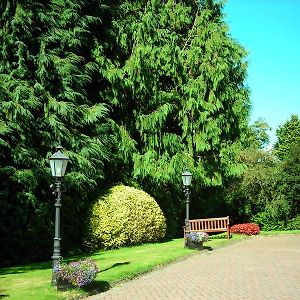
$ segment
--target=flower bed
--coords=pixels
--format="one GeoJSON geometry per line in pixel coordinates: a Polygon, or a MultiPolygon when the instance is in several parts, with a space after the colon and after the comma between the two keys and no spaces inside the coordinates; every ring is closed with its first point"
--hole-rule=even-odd
{"type": "Polygon", "coordinates": [[[209,235],[205,232],[191,232],[186,235],[186,244],[185,242],[186,247],[193,249],[203,250],[203,242],[207,241],[209,237],[209,235]]]}
{"type": "Polygon", "coordinates": [[[233,233],[237,234],[252,235],[256,235],[260,233],[260,228],[257,224],[253,223],[245,223],[243,224],[238,224],[234,225],[230,228],[230,232],[233,233]]]}
{"type": "Polygon", "coordinates": [[[84,259],[86,260],[75,261],[77,262],[72,262],[68,264],[64,263],[60,263],[59,267],[55,272],[55,273],[57,280],[63,282],[67,282],[75,286],[82,287],[92,282],[95,278],[99,270],[97,266],[94,261],[89,259],[84,259]]]}

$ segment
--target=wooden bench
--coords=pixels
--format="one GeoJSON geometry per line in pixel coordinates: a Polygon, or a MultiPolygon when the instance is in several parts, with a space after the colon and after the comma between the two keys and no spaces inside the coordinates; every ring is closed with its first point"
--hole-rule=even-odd
{"type": "Polygon", "coordinates": [[[201,219],[189,220],[189,231],[184,225],[184,237],[186,237],[186,234],[190,232],[208,232],[206,233],[213,232],[227,232],[227,239],[230,239],[230,231],[229,220],[229,216],[225,217],[215,218],[201,219]]]}

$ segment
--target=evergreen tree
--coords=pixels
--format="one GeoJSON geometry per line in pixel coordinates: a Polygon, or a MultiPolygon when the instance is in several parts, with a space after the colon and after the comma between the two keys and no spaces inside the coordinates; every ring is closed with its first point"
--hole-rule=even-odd
{"type": "Polygon", "coordinates": [[[290,150],[286,158],[282,161],[281,170],[281,174],[279,182],[279,191],[285,195],[290,207],[290,218],[300,215],[300,141],[299,141],[290,147],[290,150]]]}
{"type": "Polygon", "coordinates": [[[106,120],[108,106],[103,104],[98,94],[101,87],[98,65],[94,62],[92,53],[96,43],[101,43],[99,29],[103,25],[100,17],[105,13],[105,7],[98,1],[90,1],[87,5],[80,1],[59,0],[45,1],[24,0],[16,1],[6,0],[1,2],[0,15],[0,170],[1,181],[0,192],[1,264],[9,263],[9,259],[14,260],[50,257],[50,251],[52,242],[53,208],[54,200],[49,189],[51,179],[48,164],[48,157],[55,151],[55,147],[59,142],[66,148],[66,153],[71,160],[65,180],[68,189],[63,211],[66,222],[62,222],[63,229],[70,232],[63,237],[78,243],[82,226],[81,218],[88,193],[104,175],[103,168],[105,160],[109,159],[107,142],[110,138],[110,127],[106,120]]]}
{"type": "Polygon", "coordinates": [[[258,141],[263,141],[258,137],[264,137],[266,126],[262,123],[255,123],[257,130],[252,130],[252,134],[248,135],[249,139],[248,148],[241,152],[240,159],[247,167],[242,176],[230,184],[226,191],[226,200],[231,208],[231,215],[235,217],[236,222],[247,222],[252,221],[256,222],[266,230],[285,230],[290,219],[299,215],[299,167],[300,141],[296,137],[300,135],[297,132],[299,121],[297,116],[292,116],[291,119],[277,130],[278,140],[273,151],[268,151],[260,149],[258,141]]]}
{"type": "Polygon", "coordinates": [[[299,206],[300,200],[300,178],[299,174],[300,166],[300,121],[298,115],[292,115],[290,119],[285,123],[277,129],[276,133],[277,137],[277,141],[274,147],[274,151],[276,155],[280,158],[281,162],[281,167],[278,188],[280,192],[284,194],[289,204],[290,208],[290,217],[294,217],[300,214],[300,210],[299,206]]]}
{"type": "MultiPolygon", "coordinates": [[[[194,194],[201,198],[201,216],[213,213],[219,207],[224,208],[223,202],[210,202],[208,197],[231,178],[239,175],[243,167],[236,159],[240,144],[240,139],[247,127],[249,105],[248,91],[244,84],[246,73],[245,50],[230,36],[222,14],[222,3],[211,0],[162,1],[158,0],[119,1],[41,0],[3,0],[0,9],[0,203],[2,208],[0,218],[1,255],[12,260],[20,259],[19,252],[28,259],[49,257],[52,241],[53,199],[50,195],[49,185],[51,181],[47,158],[52,154],[57,143],[61,143],[71,160],[65,180],[67,190],[64,202],[62,229],[70,233],[63,235],[65,248],[67,236],[73,237],[75,245],[79,245],[85,202],[92,198],[90,194],[105,175],[109,174],[109,181],[135,181],[155,197],[171,221],[182,223],[183,218],[178,221],[183,209],[181,186],[181,173],[187,165],[193,174],[194,194]]],[[[198,208],[191,211],[200,216],[198,208]]],[[[10,263],[1,259],[1,263],[10,263]]]]}
{"type": "Polygon", "coordinates": [[[277,141],[274,146],[274,149],[276,154],[279,158],[283,159],[289,156],[289,151],[290,153],[291,148],[300,143],[300,121],[297,115],[292,115],[290,120],[289,120],[281,126],[276,130],[277,140],[277,141]]]}
{"type": "Polygon", "coordinates": [[[113,108],[112,118],[118,126],[121,143],[120,152],[129,165],[133,161],[133,175],[151,193],[160,198],[160,204],[168,214],[178,217],[178,210],[183,207],[180,200],[181,174],[185,167],[189,167],[194,176],[194,187],[200,195],[202,189],[221,185],[230,178],[239,175],[243,166],[235,161],[240,144],[240,137],[247,125],[249,106],[248,91],[244,84],[246,74],[245,51],[229,34],[222,12],[223,5],[219,2],[206,0],[196,1],[153,1],[127,1],[118,6],[113,29],[116,33],[115,54],[112,60],[113,66],[108,70],[106,79],[112,84],[110,97],[113,108]]]}

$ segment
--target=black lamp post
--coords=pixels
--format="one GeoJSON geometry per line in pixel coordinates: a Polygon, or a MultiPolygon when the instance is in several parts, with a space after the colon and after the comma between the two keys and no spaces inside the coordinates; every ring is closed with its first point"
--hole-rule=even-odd
{"type": "Polygon", "coordinates": [[[186,198],[186,211],[185,228],[186,232],[189,232],[189,199],[190,193],[189,186],[191,185],[192,175],[186,168],[186,171],[182,173],[182,179],[184,187],[184,191],[186,198]]]}
{"type": "Polygon", "coordinates": [[[54,247],[52,259],[53,260],[52,279],[52,284],[57,287],[57,280],[55,274],[55,270],[57,270],[59,266],[59,262],[61,258],[60,251],[60,218],[61,196],[61,180],[65,173],[68,161],[69,161],[68,157],[61,152],[63,148],[60,146],[56,147],[57,152],[56,152],[49,158],[52,175],[55,179],[55,193],[57,197],[55,204],[55,228],[54,247]]]}

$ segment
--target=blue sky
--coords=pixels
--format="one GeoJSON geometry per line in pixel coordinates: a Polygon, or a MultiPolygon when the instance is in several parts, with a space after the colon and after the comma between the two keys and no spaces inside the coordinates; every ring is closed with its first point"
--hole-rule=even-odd
{"type": "Polygon", "coordinates": [[[300,115],[300,0],[227,0],[225,7],[226,20],[229,26],[231,35],[243,45],[249,53],[247,60],[249,62],[247,84],[251,91],[251,100],[252,106],[251,123],[261,117],[271,126],[273,130],[270,134],[271,144],[276,140],[275,133],[277,128],[288,120],[292,114],[300,115]]]}

